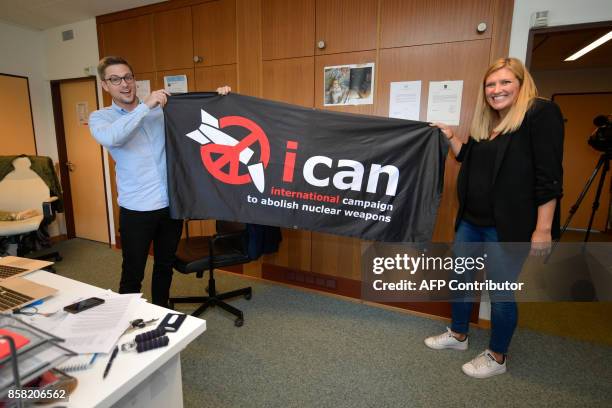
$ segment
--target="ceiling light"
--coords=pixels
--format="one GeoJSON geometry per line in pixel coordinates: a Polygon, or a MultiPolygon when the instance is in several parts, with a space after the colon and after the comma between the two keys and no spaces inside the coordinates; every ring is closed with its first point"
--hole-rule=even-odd
{"type": "Polygon", "coordinates": [[[579,58],[585,54],[591,51],[599,46],[612,39],[612,30],[606,34],[590,44],[580,50],[564,60],[565,61],[573,61],[579,58]]]}

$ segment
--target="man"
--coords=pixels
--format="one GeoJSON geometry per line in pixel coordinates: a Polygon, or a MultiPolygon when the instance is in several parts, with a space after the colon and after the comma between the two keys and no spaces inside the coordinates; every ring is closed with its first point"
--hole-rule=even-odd
{"type": "MultiPolygon", "coordinates": [[[[116,180],[120,210],[119,221],[123,261],[119,293],[140,293],[149,247],[153,241],[154,263],[152,282],[152,302],[167,308],[172,275],[172,265],[182,230],[182,221],[170,219],[166,170],[165,131],[162,108],[166,104],[169,93],[163,89],[154,91],[141,102],[136,96],[136,86],[132,68],[126,60],[120,57],[108,56],[99,61],[98,71],[102,87],[112,98],[113,102],[111,106],[94,112],[90,115],[89,122],[90,131],[95,139],[108,149],[116,164],[116,180]]],[[[218,94],[226,95],[230,90],[228,85],[217,89],[218,94]]]]}

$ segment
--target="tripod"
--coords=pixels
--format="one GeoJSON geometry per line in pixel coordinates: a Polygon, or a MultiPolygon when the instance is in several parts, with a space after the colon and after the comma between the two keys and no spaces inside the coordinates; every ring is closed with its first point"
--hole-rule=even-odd
{"type": "MultiPolygon", "coordinates": [[[[563,235],[571,221],[574,215],[577,211],[581,203],[585,197],[598,172],[603,169],[600,177],[596,194],[592,207],[592,210],[584,241],[586,243],[588,241],[595,215],[595,214],[599,207],[600,202],[599,202],[606,176],[610,169],[610,160],[612,157],[612,150],[603,152],[593,172],[587,181],[584,188],[578,198],[575,204],[571,208],[569,212],[570,214],[559,235],[563,235]]],[[[610,204],[608,207],[608,215],[606,221],[606,230],[610,224],[610,204]]],[[[612,179],[610,185],[610,190],[612,195],[612,179]]]]}

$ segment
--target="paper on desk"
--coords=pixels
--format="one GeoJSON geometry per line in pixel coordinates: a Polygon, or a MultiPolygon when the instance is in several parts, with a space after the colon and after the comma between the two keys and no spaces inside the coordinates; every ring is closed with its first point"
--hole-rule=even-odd
{"type": "Polygon", "coordinates": [[[71,314],[62,321],[58,327],[53,330],[53,334],[64,339],[63,346],[79,354],[88,353],[109,353],[125,330],[129,326],[129,322],[132,317],[132,310],[137,303],[144,302],[140,294],[129,294],[109,297],[105,299],[105,303],[77,314],[71,314]]]}

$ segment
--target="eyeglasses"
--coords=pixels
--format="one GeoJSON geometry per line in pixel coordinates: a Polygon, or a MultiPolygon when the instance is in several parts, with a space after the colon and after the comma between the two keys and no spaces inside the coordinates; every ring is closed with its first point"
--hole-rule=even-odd
{"type": "Polygon", "coordinates": [[[133,82],[134,78],[133,74],[127,74],[123,77],[115,76],[114,75],[104,80],[109,82],[113,85],[120,85],[122,81],[125,81],[127,85],[128,84],[133,82]]]}

